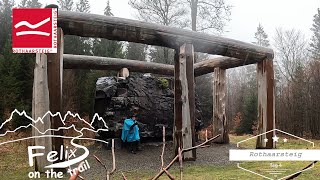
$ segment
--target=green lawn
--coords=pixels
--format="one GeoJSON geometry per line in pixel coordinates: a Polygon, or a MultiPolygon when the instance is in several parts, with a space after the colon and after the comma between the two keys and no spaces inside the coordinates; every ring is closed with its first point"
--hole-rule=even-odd
{"type": "MultiPolygon", "coordinates": [[[[0,147],[0,180],[9,178],[14,180],[27,179],[27,175],[29,171],[32,171],[32,168],[28,167],[28,159],[26,151],[26,144],[20,143],[16,143],[0,147]]],[[[183,176],[185,180],[198,180],[203,179],[207,180],[240,179],[259,179],[259,176],[254,175],[250,173],[240,169],[235,165],[215,166],[185,166],[183,170],[184,171],[183,176]]],[[[129,178],[127,179],[132,180],[149,179],[157,173],[154,169],[149,171],[143,171],[123,172],[129,178]]],[[[297,178],[302,180],[305,179],[311,180],[314,179],[319,179],[320,173],[320,163],[316,164],[314,168],[307,171],[297,178]]],[[[278,148],[296,148],[300,149],[305,147],[305,143],[298,140],[288,139],[293,143],[289,144],[278,144],[278,148]]],[[[282,162],[283,165],[286,166],[290,165],[290,168],[294,170],[299,170],[306,166],[310,162],[299,162],[301,163],[293,162],[282,162]]],[[[262,166],[265,166],[260,162],[252,162],[250,163],[245,163],[244,167],[252,169],[254,171],[259,172],[262,166]]],[[[243,136],[235,136],[231,135],[230,137],[231,143],[235,144],[240,141],[252,136],[247,135],[243,136]]],[[[179,180],[179,170],[176,166],[169,171],[179,180]]],[[[248,143],[245,145],[241,145],[245,148],[249,148],[254,147],[255,143],[254,141],[248,143]]],[[[320,149],[320,140],[314,140],[316,148],[320,149]]],[[[113,178],[115,179],[121,179],[121,175],[118,171],[113,178]]],[[[168,179],[164,174],[160,179],[168,179]]],[[[40,178],[43,179],[48,179],[46,178],[40,178]]]]}
{"type": "MultiPolygon", "coordinates": [[[[308,142],[301,140],[293,138],[288,138],[288,136],[285,137],[277,134],[280,138],[279,141],[276,146],[278,150],[279,149],[311,149],[312,147],[312,145],[308,142]],[[283,141],[283,138],[287,138],[288,140],[285,144],[283,141]]],[[[230,135],[230,142],[236,144],[236,143],[247,139],[253,137],[253,135],[248,135],[238,136],[230,135]]],[[[256,138],[255,138],[248,141],[241,143],[240,142],[240,147],[254,149],[256,144],[256,138]]],[[[310,140],[315,143],[313,144],[315,145],[314,149],[320,149],[320,140],[310,140]]]]}
{"type": "MultiPolygon", "coordinates": [[[[233,180],[231,179],[238,180],[245,180],[243,179],[250,180],[248,179],[256,180],[263,179],[258,176],[242,170],[236,167],[236,165],[229,165],[227,166],[223,166],[219,167],[215,166],[199,166],[185,167],[183,176],[185,180],[233,180]]],[[[316,164],[315,168],[309,170],[305,172],[296,179],[299,180],[314,180],[319,179],[320,174],[319,170],[320,166],[316,164]]],[[[126,172],[126,176],[130,179],[138,180],[142,179],[146,180],[153,176],[148,172],[131,172],[130,174],[126,172]]],[[[178,179],[179,175],[179,170],[175,168],[169,171],[178,179]]],[[[261,169],[256,167],[260,163],[252,163],[251,165],[253,170],[261,169]]],[[[164,174],[161,179],[168,179],[164,174]]]]}

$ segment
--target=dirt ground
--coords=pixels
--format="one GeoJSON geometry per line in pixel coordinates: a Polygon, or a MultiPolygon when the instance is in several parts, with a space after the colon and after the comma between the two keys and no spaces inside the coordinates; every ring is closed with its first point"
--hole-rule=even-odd
{"type": "MultiPolygon", "coordinates": [[[[135,171],[146,171],[155,173],[159,171],[161,164],[160,156],[162,149],[162,143],[145,143],[141,145],[142,151],[138,151],[136,155],[129,152],[124,148],[115,150],[117,174],[134,172],[135,171]]],[[[210,147],[202,148],[197,149],[197,161],[184,162],[184,166],[197,165],[212,165],[221,166],[226,165],[231,163],[229,160],[229,149],[235,146],[231,144],[222,145],[218,144],[211,144],[210,147]]],[[[97,162],[93,156],[93,154],[97,156],[107,167],[110,171],[112,168],[112,159],[111,150],[107,150],[101,146],[94,145],[89,147],[90,155],[87,159],[90,165],[90,169],[81,175],[86,179],[103,179],[105,176],[105,171],[102,165],[97,162]]],[[[172,142],[167,142],[165,152],[165,165],[171,161],[173,157],[173,146],[172,142]]],[[[150,178],[154,175],[150,174],[150,178]]],[[[177,164],[173,165],[177,167],[177,164]]]]}

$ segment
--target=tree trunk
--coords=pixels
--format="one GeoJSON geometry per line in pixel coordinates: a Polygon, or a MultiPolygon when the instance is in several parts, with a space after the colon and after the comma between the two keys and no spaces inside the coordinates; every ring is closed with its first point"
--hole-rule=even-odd
{"type": "Polygon", "coordinates": [[[197,23],[197,8],[198,0],[191,0],[191,11],[192,27],[192,31],[197,31],[196,25],[197,23]]]}
{"type": "MultiPolygon", "coordinates": [[[[274,90],[274,80],[273,61],[268,59],[267,59],[257,64],[257,69],[258,91],[258,130],[260,134],[273,130],[275,127],[275,102],[274,95],[275,97],[274,90]]],[[[274,148],[275,144],[272,138],[275,134],[275,130],[271,132],[258,137],[257,142],[256,148],[266,148],[270,149],[274,148]],[[267,138],[267,142],[265,141],[267,138]]]]}
{"type": "Polygon", "coordinates": [[[214,90],[213,95],[214,99],[213,110],[213,136],[220,134],[220,135],[221,136],[214,140],[214,142],[219,143],[229,143],[228,128],[226,114],[226,69],[216,68],[214,70],[214,90]]]}
{"type": "MultiPolygon", "coordinates": [[[[58,28],[58,38],[57,53],[51,54],[47,54],[48,70],[48,82],[49,94],[50,110],[53,114],[58,112],[62,113],[63,109],[62,108],[62,93],[63,71],[63,50],[64,46],[63,41],[63,32],[61,28],[58,28]]],[[[54,138],[52,139],[53,143],[52,146],[53,150],[57,151],[58,153],[59,158],[60,156],[60,151],[61,147],[63,144],[63,138],[54,138]]],[[[64,126],[61,121],[60,117],[58,116],[54,116],[56,117],[51,117],[51,122],[52,128],[57,129],[64,126]]],[[[63,130],[58,130],[60,131],[54,131],[53,134],[56,135],[63,136],[63,130]]],[[[64,160],[59,160],[56,162],[60,162],[64,160]]],[[[61,157],[65,157],[63,154],[61,157]]],[[[58,171],[62,171],[61,169],[58,171]]]]}
{"type": "MultiPolygon", "coordinates": [[[[189,148],[195,145],[195,120],[194,111],[195,113],[194,78],[193,66],[194,56],[193,48],[192,44],[185,44],[180,48],[179,57],[176,52],[175,65],[175,101],[174,138],[174,147],[177,154],[178,152],[178,148],[189,148]]],[[[197,151],[193,150],[184,154],[184,160],[196,160],[196,152],[197,151]]]]}
{"type": "MultiPolygon", "coordinates": [[[[36,54],[36,62],[34,72],[33,100],[33,119],[35,120],[41,119],[44,123],[40,121],[32,124],[40,131],[39,133],[38,131],[33,128],[32,131],[33,136],[43,136],[42,132],[45,132],[46,130],[51,128],[51,125],[49,116],[45,116],[42,120],[42,118],[49,110],[49,97],[47,71],[47,54],[36,54]]],[[[36,150],[36,153],[43,153],[47,154],[48,152],[52,151],[52,141],[51,137],[45,137],[47,138],[41,137],[43,138],[34,138],[34,142],[35,146],[44,146],[46,150],[36,150]]],[[[45,166],[49,165],[46,156],[40,156],[36,157],[35,170],[41,172],[45,172],[45,166]]],[[[44,134],[47,135],[51,135],[51,130],[44,134]]]]}

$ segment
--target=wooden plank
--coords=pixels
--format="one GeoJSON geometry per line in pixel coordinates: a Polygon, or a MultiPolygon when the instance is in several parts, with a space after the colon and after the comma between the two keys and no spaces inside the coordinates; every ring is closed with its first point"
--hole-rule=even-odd
{"type": "MultiPolygon", "coordinates": [[[[63,50],[64,46],[63,41],[63,32],[61,28],[58,28],[57,41],[58,39],[57,46],[57,53],[51,54],[47,54],[48,68],[48,82],[50,105],[50,111],[53,113],[59,112],[61,113],[63,112],[62,103],[62,99],[63,65],[63,50]]],[[[52,139],[53,145],[52,143],[52,148],[58,152],[58,156],[60,157],[60,149],[63,144],[63,138],[54,138],[52,139]]],[[[52,128],[57,129],[64,126],[59,116],[54,116],[56,117],[51,117],[51,124],[52,128]]],[[[55,135],[63,136],[63,130],[59,130],[61,131],[54,131],[53,135],[55,135]]],[[[59,159],[57,162],[64,161],[59,159]]]]}
{"type": "MultiPolygon", "coordinates": [[[[44,114],[49,111],[49,96],[47,76],[47,54],[36,54],[36,60],[34,72],[33,100],[32,110],[33,114],[33,119],[37,120],[38,118],[42,118],[44,114]]],[[[46,150],[40,149],[42,150],[36,150],[35,154],[36,153],[44,153],[46,154],[52,151],[52,143],[51,138],[47,138],[41,137],[43,138],[34,138],[34,142],[35,146],[44,146],[46,150]]],[[[45,116],[42,120],[32,124],[42,133],[51,128],[51,125],[49,116],[45,116]]],[[[46,170],[44,167],[48,165],[49,162],[47,161],[46,156],[35,157],[35,170],[41,172],[45,172],[46,170]]],[[[44,134],[39,133],[38,131],[33,129],[32,133],[34,137],[35,136],[41,136],[44,134]]],[[[52,135],[49,130],[45,135],[52,135]]]]}
{"type": "Polygon", "coordinates": [[[181,29],[155,24],[109,16],[67,11],[59,11],[58,20],[58,24],[63,30],[66,35],[76,35],[84,37],[91,37],[104,38],[112,40],[133,42],[166,47],[177,49],[183,44],[187,42],[193,44],[196,52],[200,52],[221,55],[246,60],[261,60],[267,58],[273,58],[273,50],[268,48],[262,47],[248,43],[243,42],[222,37],[181,29]]]}
{"type": "Polygon", "coordinates": [[[65,69],[87,69],[110,70],[120,71],[123,68],[127,68],[132,72],[152,73],[157,74],[174,76],[174,66],[165,64],[157,63],[142,61],[123,59],[103,57],[92,56],[76,55],[64,54],[63,57],[63,65],[65,69]]]}
{"type": "Polygon", "coordinates": [[[228,129],[228,125],[226,115],[226,69],[216,68],[214,70],[214,79],[213,98],[214,96],[213,103],[214,101],[213,108],[213,136],[215,136],[219,134],[222,134],[213,142],[220,143],[229,143],[228,129]]]}
{"type": "Polygon", "coordinates": [[[205,74],[212,73],[216,67],[219,67],[223,69],[235,68],[236,67],[243,66],[251,64],[254,64],[261,61],[257,60],[244,60],[235,58],[227,57],[214,57],[216,58],[206,60],[199,62],[194,65],[195,76],[200,76],[205,74]]]}
{"type": "MultiPolygon", "coordinates": [[[[194,117],[195,105],[194,74],[193,68],[194,58],[194,52],[192,44],[185,44],[180,48],[179,59],[179,74],[178,80],[181,84],[181,103],[178,105],[181,105],[181,120],[182,142],[180,148],[186,149],[195,146],[195,133],[194,128],[195,122],[194,117]]],[[[184,160],[196,160],[196,153],[195,148],[194,150],[184,153],[184,160]]]]}
{"type": "MultiPolygon", "coordinates": [[[[275,107],[274,80],[273,61],[267,59],[257,64],[257,70],[258,92],[258,128],[259,134],[261,134],[274,129],[275,127],[275,107]]],[[[275,134],[274,131],[258,137],[256,148],[266,148],[270,149],[275,147],[275,143],[274,143],[272,138],[275,134]],[[268,138],[267,142],[263,141],[268,138]]]]}

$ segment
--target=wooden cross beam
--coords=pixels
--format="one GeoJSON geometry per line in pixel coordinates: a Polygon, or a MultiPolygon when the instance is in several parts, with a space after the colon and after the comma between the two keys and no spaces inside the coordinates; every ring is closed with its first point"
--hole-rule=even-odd
{"type": "MultiPolygon", "coordinates": [[[[113,70],[118,71],[123,68],[128,68],[131,72],[151,73],[172,76],[174,75],[174,66],[172,65],[150,62],[134,60],[126,59],[92,56],[81,55],[63,54],[63,69],[86,69],[109,70],[113,70]]],[[[194,73],[195,77],[214,72],[214,69],[218,67],[218,68],[225,69],[248,65],[249,64],[254,64],[261,61],[247,61],[235,58],[225,57],[218,57],[211,59],[202,61],[194,64],[194,73]]]]}
{"type": "Polygon", "coordinates": [[[124,59],[104,57],[92,56],[78,55],[64,54],[63,56],[63,60],[64,68],[67,69],[86,69],[109,70],[113,70],[118,71],[122,69],[123,68],[128,68],[130,72],[152,73],[157,74],[168,75],[173,76],[174,72],[174,66],[165,64],[142,61],[125,59],[124,59]]]}
{"type": "Polygon", "coordinates": [[[261,60],[252,60],[240,59],[228,57],[217,57],[210,59],[199,62],[194,65],[195,71],[195,76],[199,76],[210,73],[214,72],[214,69],[217,68],[226,69],[238,67],[261,62],[261,60]]]}
{"type": "Polygon", "coordinates": [[[112,40],[133,42],[151,45],[161,46],[176,49],[180,48],[180,46],[187,42],[193,44],[195,52],[200,52],[225,56],[248,60],[262,60],[266,58],[273,59],[273,50],[271,49],[231,39],[183,29],[175,28],[162,25],[115,17],[94,14],[66,11],[59,11],[58,18],[58,26],[61,27],[66,35],[75,35],[85,37],[89,37],[104,38],[112,40]]]}

